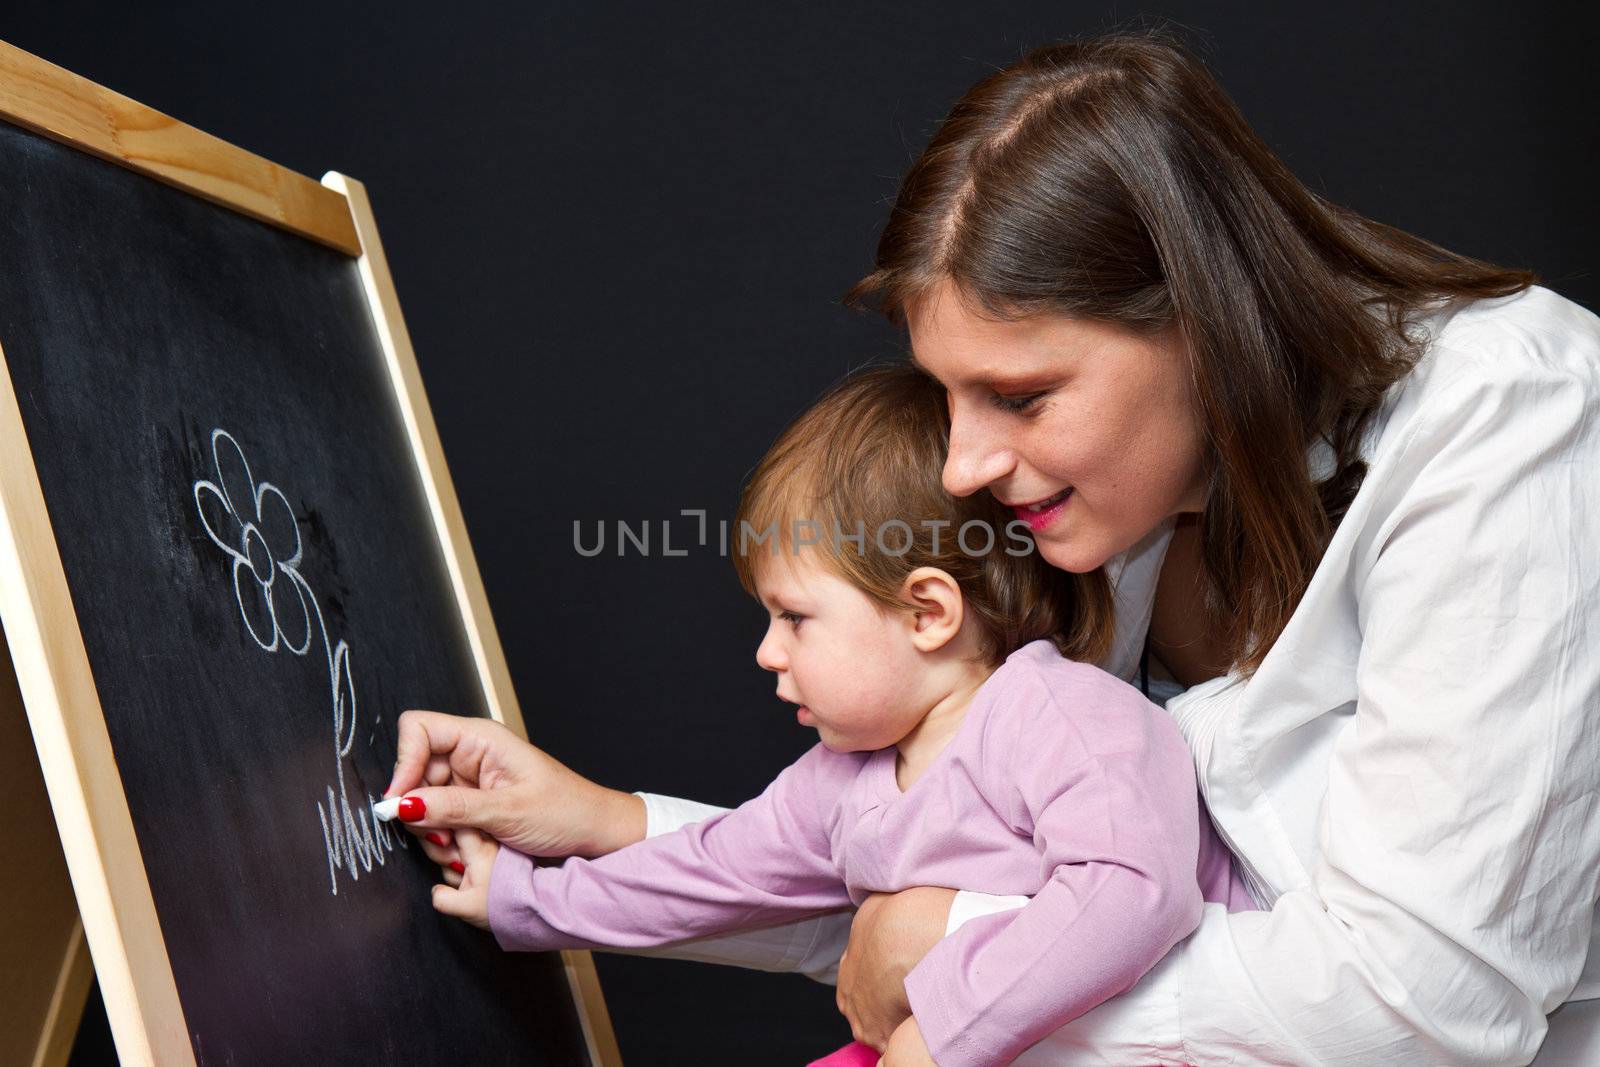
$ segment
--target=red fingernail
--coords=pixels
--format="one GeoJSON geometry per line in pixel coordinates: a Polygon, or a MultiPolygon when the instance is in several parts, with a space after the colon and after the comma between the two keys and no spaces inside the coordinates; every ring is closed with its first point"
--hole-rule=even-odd
{"type": "Polygon", "coordinates": [[[449,865],[452,870],[459,874],[464,874],[466,869],[463,863],[459,861],[452,861],[449,865]]]}
{"type": "Polygon", "coordinates": [[[421,797],[409,796],[402,799],[398,807],[398,817],[405,822],[414,822],[422,820],[426,815],[426,806],[421,797]]]}
{"type": "Polygon", "coordinates": [[[431,832],[426,835],[426,839],[438,846],[443,847],[447,847],[449,842],[442,832],[431,832]]]}

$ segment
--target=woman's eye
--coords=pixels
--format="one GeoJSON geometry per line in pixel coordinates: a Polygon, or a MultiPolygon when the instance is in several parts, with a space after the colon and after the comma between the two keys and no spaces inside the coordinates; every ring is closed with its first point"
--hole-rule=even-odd
{"type": "Polygon", "coordinates": [[[1045,395],[1042,391],[1034,393],[1013,396],[1000,394],[994,394],[993,401],[995,406],[1005,411],[1018,412],[1025,410],[1045,395]]]}

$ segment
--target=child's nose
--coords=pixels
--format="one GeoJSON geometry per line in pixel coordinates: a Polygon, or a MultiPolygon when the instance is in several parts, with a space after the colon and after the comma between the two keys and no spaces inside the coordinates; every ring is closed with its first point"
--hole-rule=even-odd
{"type": "Polygon", "coordinates": [[[771,628],[756,650],[756,660],[759,666],[767,670],[776,672],[785,668],[785,662],[779,642],[775,640],[771,628]]]}

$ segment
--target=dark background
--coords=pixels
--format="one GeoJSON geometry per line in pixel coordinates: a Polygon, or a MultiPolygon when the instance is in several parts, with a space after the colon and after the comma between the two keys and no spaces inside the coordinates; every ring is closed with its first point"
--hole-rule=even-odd
{"type": "MultiPolygon", "coordinates": [[[[1591,49],[1600,27],[1593,5],[1363,4],[1327,9],[1269,3],[921,5],[624,4],[271,6],[43,4],[8,12],[0,37],[185,121],[313,177],[334,168],[366,182],[532,737],[579,770],[609,784],[732,804],[754,793],[813,740],[785,712],[752,659],[761,621],[715,550],[661,558],[658,523],[692,507],[729,517],[741,480],[785,421],[846,370],[901,349],[893,330],[841,306],[838,297],[866,268],[901,172],[966,86],[1037,42],[1169,17],[1201,52],[1259,131],[1315,191],[1468,254],[1538,269],[1555,290],[1598,308],[1596,174],[1600,145],[1591,49]],[[615,556],[617,519],[653,524],[653,557],[615,556]],[[573,520],[610,525],[606,554],[587,560],[573,550],[573,520]]],[[[801,1062],[847,1038],[828,990],[799,977],[756,975],[703,965],[597,956],[625,1059],[631,1064],[801,1062]]],[[[78,1062],[105,1062],[91,1016],[78,1062]]],[[[672,541],[683,546],[693,526],[679,517],[672,541]]]]}

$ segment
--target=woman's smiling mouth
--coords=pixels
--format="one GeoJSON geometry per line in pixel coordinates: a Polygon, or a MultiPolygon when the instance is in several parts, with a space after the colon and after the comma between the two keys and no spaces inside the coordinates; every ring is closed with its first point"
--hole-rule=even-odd
{"type": "Polygon", "coordinates": [[[1074,490],[1070,486],[1051,496],[1030,504],[1010,504],[1013,513],[1033,531],[1037,532],[1050,524],[1066,504],[1074,490]]]}

